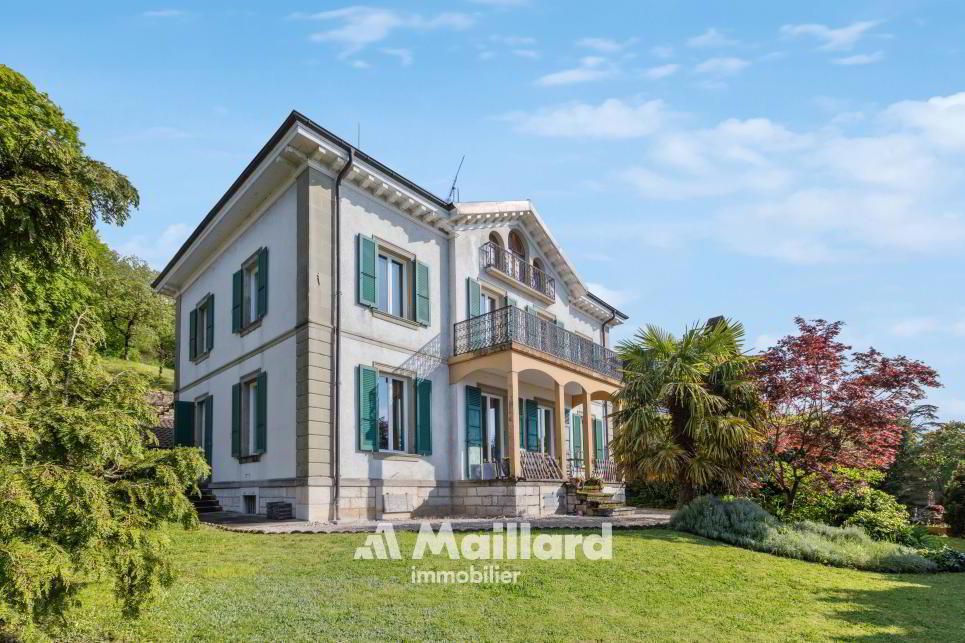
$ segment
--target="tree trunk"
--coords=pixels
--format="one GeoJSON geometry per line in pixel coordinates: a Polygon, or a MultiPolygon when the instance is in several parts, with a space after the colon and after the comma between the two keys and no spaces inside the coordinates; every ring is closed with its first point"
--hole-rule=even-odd
{"type": "Polygon", "coordinates": [[[130,342],[132,334],[132,329],[134,322],[132,320],[127,323],[126,331],[124,334],[124,347],[123,356],[124,360],[128,360],[129,356],[130,342]]]}
{"type": "MultiPolygon", "coordinates": [[[[696,455],[696,446],[692,437],[687,431],[686,426],[689,418],[686,411],[682,408],[671,406],[670,410],[671,420],[671,435],[675,444],[685,452],[687,462],[696,455]]],[[[696,496],[696,489],[686,470],[686,462],[682,462],[677,475],[678,492],[677,507],[680,508],[692,501],[696,496]]]]}
{"type": "Polygon", "coordinates": [[[696,497],[696,490],[688,477],[684,471],[682,471],[677,475],[678,490],[678,494],[676,507],[679,509],[688,504],[696,497]]]}

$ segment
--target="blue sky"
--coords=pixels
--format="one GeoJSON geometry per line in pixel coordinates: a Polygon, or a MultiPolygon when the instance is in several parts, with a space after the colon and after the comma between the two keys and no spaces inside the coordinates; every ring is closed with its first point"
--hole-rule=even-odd
{"type": "Polygon", "coordinates": [[[845,341],[925,360],[940,371],[945,387],[931,396],[945,417],[965,417],[965,304],[961,299],[963,275],[965,142],[964,5],[956,2],[551,2],[547,0],[462,1],[354,5],[340,2],[264,3],[17,3],[6,8],[0,30],[0,60],[28,76],[79,124],[90,153],[129,175],[141,192],[142,209],[127,226],[101,230],[111,246],[161,267],[292,108],[353,141],[361,130],[361,148],[443,197],[462,154],[467,155],[460,182],[462,200],[532,198],[591,287],[632,316],[631,324],[654,323],[672,330],[719,313],[744,321],[751,345],[763,346],[793,329],[794,315],[846,321],[845,341]]]}

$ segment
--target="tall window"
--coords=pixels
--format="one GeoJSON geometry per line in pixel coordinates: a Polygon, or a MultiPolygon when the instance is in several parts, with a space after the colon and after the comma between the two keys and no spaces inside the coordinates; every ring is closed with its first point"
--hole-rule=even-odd
{"type": "Polygon", "coordinates": [[[493,311],[498,308],[498,298],[492,294],[486,291],[481,291],[480,296],[480,314],[482,315],[493,311]]]}
{"type": "Polygon", "coordinates": [[[524,259],[527,256],[525,243],[520,234],[514,230],[509,233],[509,249],[515,254],[524,259]]]}
{"type": "Polygon", "coordinates": [[[258,271],[259,269],[257,261],[254,261],[244,267],[243,274],[243,283],[244,287],[243,294],[243,324],[246,326],[252,323],[258,317],[257,305],[258,271]]]}
{"type": "Polygon", "coordinates": [[[409,421],[406,381],[398,377],[387,375],[380,375],[378,386],[378,449],[384,451],[406,452],[409,421]]]}
{"type": "Polygon", "coordinates": [[[378,282],[379,286],[378,301],[378,309],[386,313],[403,318],[407,317],[407,307],[408,277],[407,262],[388,255],[380,254],[378,258],[378,282]]]}
{"type": "Polygon", "coordinates": [[[541,406],[538,409],[537,419],[539,432],[539,451],[548,454],[553,454],[555,451],[555,437],[553,429],[553,409],[541,406]]]}
{"type": "Polygon", "coordinates": [[[232,281],[232,332],[241,333],[254,326],[267,314],[268,306],[268,247],[263,247],[246,260],[238,271],[233,274],[232,281]]]}
{"type": "Polygon", "coordinates": [[[245,446],[245,453],[251,454],[257,452],[256,443],[256,437],[258,394],[257,396],[258,386],[257,379],[252,379],[242,384],[242,439],[245,446]]]}
{"type": "Polygon", "coordinates": [[[484,412],[483,417],[484,432],[483,461],[489,463],[497,463],[502,456],[503,449],[502,420],[502,398],[493,395],[482,394],[484,412]]]}
{"type": "Polygon", "coordinates": [[[190,327],[189,348],[189,357],[193,360],[199,360],[207,355],[213,347],[214,339],[214,294],[207,294],[190,313],[189,323],[190,327]]]}

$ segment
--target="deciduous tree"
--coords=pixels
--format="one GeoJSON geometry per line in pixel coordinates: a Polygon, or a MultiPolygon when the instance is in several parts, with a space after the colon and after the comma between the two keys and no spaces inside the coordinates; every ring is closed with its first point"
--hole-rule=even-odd
{"type": "Polygon", "coordinates": [[[768,405],[767,436],[764,447],[766,465],[775,484],[785,496],[785,509],[791,512],[802,480],[813,474],[832,480],[835,467],[883,469],[893,462],[905,429],[903,422],[917,402],[923,399],[926,387],[939,386],[937,373],[924,363],[901,356],[888,358],[874,349],[856,352],[838,340],[843,323],[797,318],[798,333],[783,338],[760,358],[757,371],[761,392],[768,405]]]}

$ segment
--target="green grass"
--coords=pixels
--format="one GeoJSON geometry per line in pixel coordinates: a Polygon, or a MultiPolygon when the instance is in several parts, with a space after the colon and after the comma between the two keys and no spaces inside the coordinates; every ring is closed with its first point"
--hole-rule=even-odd
{"type": "Polygon", "coordinates": [[[174,385],[174,373],[173,369],[167,368],[163,369],[159,378],[158,375],[158,365],[125,360],[120,358],[104,357],[103,359],[105,366],[109,372],[116,373],[125,370],[131,370],[144,375],[150,378],[152,385],[160,390],[173,391],[174,385]]]}
{"type": "MultiPolygon", "coordinates": [[[[411,585],[409,561],[353,561],[354,548],[364,542],[365,534],[268,536],[231,533],[205,527],[195,532],[171,532],[177,547],[178,582],[134,623],[121,621],[107,585],[86,591],[84,607],[68,615],[75,623],[65,638],[76,640],[213,640],[422,639],[605,640],[620,639],[677,640],[965,640],[965,574],[890,575],[839,569],[758,553],[667,530],[616,532],[612,561],[524,561],[500,563],[503,568],[522,570],[518,585],[411,585]]],[[[470,562],[433,558],[416,562],[424,569],[464,569],[470,562]]],[[[399,534],[402,554],[410,553],[415,534],[399,534]]]]}

